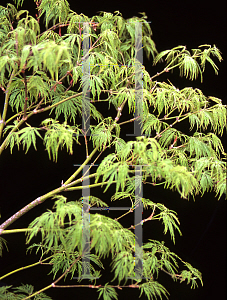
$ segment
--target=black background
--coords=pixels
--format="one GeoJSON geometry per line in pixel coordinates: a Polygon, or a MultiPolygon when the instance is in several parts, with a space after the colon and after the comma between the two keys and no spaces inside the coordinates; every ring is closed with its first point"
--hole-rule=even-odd
{"type": "MultiPolygon", "coordinates": [[[[195,202],[181,199],[177,193],[156,188],[144,187],[144,196],[158,202],[163,203],[169,208],[177,212],[181,225],[182,236],[176,236],[176,245],[172,243],[167,233],[165,237],[162,233],[163,225],[148,222],[143,225],[145,243],[148,238],[166,241],[167,246],[184,260],[190,263],[201,271],[203,275],[204,287],[193,290],[184,283],[175,283],[165,274],[160,276],[160,281],[170,293],[169,299],[226,299],[226,202],[223,196],[218,202],[214,193],[207,193],[202,197],[197,197],[195,202]]],[[[170,76],[173,84],[179,88],[189,86],[201,88],[205,96],[215,96],[222,99],[226,103],[226,5],[224,0],[218,0],[214,2],[203,1],[118,1],[110,2],[106,1],[80,2],[70,0],[70,5],[73,10],[91,17],[99,11],[113,12],[119,10],[125,19],[135,16],[140,16],[137,12],[145,12],[148,16],[156,45],[159,52],[180,45],[186,45],[188,49],[195,48],[203,44],[215,45],[220,49],[224,60],[220,63],[216,61],[219,68],[219,76],[215,75],[211,67],[207,66],[204,76],[204,81],[201,85],[199,80],[193,82],[180,78],[177,72],[170,76]]],[[[59,153],[59,158],[57,164],[49,160],[41,142],[38,142],[38,152],[32,149],[26,154],[21,150],[14,149],[12,156],[7,148],[0,157],[0,195],[1,223],[21,208],[36,198],[53,189],[59,187],[62,180],[66,180],[75,170],[74,164],[81,164],[84,160],[84,147],[75,146],[73,156],[68,155],[65,150],[59,153]]],[[[32,255],[25,255],[24,234],[12,234],[4,237],[8,242],[9,252],[4,251],[3,256],[0,260],[0,276],[15,269],[36,261],[36,257],[32,255]]],[[[44,276],[50,271],[48,267],[42,266],[17,273],[4,279],[4,283],[10,285],[18,285],[22,282],[34,285],[36,290],[52,282],[52,275],[44,276]]],[[[94,299],[98,298],[95,290],[76,288],[72,289],[50,289],[46,293],[56,299],[83,299],[87,297],[94,299]]],[[[25,215],[7,229],[20,228],[26,227],[33,219],[53,206],[53,202],[49,200],[25,215]]],[[[139,292],[135,289],[123,289],[123,291],[118,290],[119,299],[129,298],[134,299],[139,298],[139,292]]],[[[158,70],[162,70],[162,66],[152,67],[152,61],[147,60],[144,53],[144,65],[151,74],[155,74],[158,70]]],[[[112,187],[108,193],[102,195],[99,190],[90,191],[111,205],[115,205],[108,200],[114,191],[112,187]]],[[[23,8],[34,11],[33,1],[25,1],[23,8]]],[[[82,194],[72,193],[67,195],[68,200],[77,200],[82,194]]],[[[127,133],[133,133],[133,127],[124,127],[122,137],[127,133]]],[[[110,281],[111,277],[107,268],[104,279],[110,281]]],[[[41,119],[38,115],[31,124],[39,124],[41,119]]],[[[102,111],[107,117],[110,113],[102,104],[102,111]]],[[[124,222],[133,222],[132,218],[127,218],[124,222]]],[[[110,212],[110,217],[115,217],[115,212],[110,212]]],[[[1,94],[0,103],[3,104],[3,94],[1,94]]],[[[144,212],[144,217],[148,216],[150,212],[144,212]]],[[[116,111],[112,110],[111,115],[115,116],[116,111]]],[[[184,132],[188,132],[188,128],[183,128],[184,132]]],[[[77,281],[69,281],[71,285],[77,281]]],[[[224,137],[222,142],[226,145],[224,137]]],[[[146,299],[143,295],[140,299],[146,299]]],[[[2,6],[6,3],[1,1],[2,6]]]]}

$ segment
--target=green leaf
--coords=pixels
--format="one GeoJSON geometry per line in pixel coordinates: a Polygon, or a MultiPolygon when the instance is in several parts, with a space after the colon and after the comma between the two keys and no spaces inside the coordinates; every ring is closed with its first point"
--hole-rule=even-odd
{"type": "Polygon", "coordinates": [[[108,283],[106,283],[104,287],[98,289],[99,295],[98,299],[100,299],[101,296],[103,296],[103,299],[106,300],[116,299],[116,300],[118,299],[117,294],[114,288],[108,285],[108,283]]]}
{"type": "Polygon", "coordinates": [[[4,238],[0,237],[0,256],[2,256],[3,249],[3,247],[4,249],[3,244],[6,248],[8,252],[7,242],[4,238]]]}
{"type": "Polygon", "coordinates": [[[153,298],[157,299],[157,295],[161,300],[163,295],[168,299],[167,295],[169,294],[165,288],[159,283],[156,281],[149,281],[151,282],[147,282],[140,285],[139,287],[141,291],[140,296],[141,297],[143,293],[145,294],[148,300],[152,300],[153,298]]]}
{"type": "Polygon", "coordinates": [[[114,270],[115,275],[113,279],[113,281],[117,278],[118,278],[118,282],[120,285],[120,283],[124,278],[126,283],[127,279],[128,276],[129,278],[131,274],[132,275],[134,271],[134,258],[133,254],[127,251],[122,251],[116,255],[113,260],[111,264],[112,268],[112,270],[114,270]]]}
{"type": "Polygon", "coordinates": [[[36,151],[36,136],[39,136],[42,140],[42,136],[41,136],[38,131],[39,129],[29,126],[20,130],[17,134],[21,135],[20,136],[19,139],[19,143],[22,143],[23,147],[24,150],[26,146],[26,152],[24,153],[27,153],[32,143],[36,151]]]}
{"type": "Polygon", "coordinates": [[[201,76],[201,83],[202,81],[202,72],[198,63],[194,58],[189,55],[185,54],[183,57],[183,58],[180,65],[180,75],[190,79],[191,80],[197,79],[199,72],[201,76]]]}
{"type": "Polygon", "coordinates": [[[44,144],[46,148],[47,152],[48,150],[49,159],[51,159],[51,153],[54,161],[57,161],[59,148],[61,148],[62,149],[65,145],[68,151],[72,156],[73,152],[73,141],[76,141],[78,144],[79,130],[77,126],[70,126],[66,124],[66,122],[63,124],[59,124],[59,122],[55,120],[51,119],[47,119],[41,123],[47,130],[47,131],[44,137],[44,144]]]}

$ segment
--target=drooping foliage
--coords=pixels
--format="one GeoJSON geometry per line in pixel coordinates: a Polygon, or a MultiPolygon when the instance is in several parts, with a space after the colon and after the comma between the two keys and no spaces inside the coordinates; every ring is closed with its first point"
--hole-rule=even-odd
{"type": "MultiPolygon", "coordinates": [[[[223,134],[226,127],[226,107],[219,98],[205,96],[200,89],[186,88],[180,90],[170,83],[157,81],[157,77],[164,73],[179,69],[179,75],[195,81],[199,76],[201,80],[207,64],[211,65],[217,75],[218,68],[214,60],[222,60],[221,54],[217,46],[203,45],[189,51],[183,45],[158,53],[152,37],[152,31],[144,13],[141,18],[135,17],[125,20],[117,10],[114,14],[103,12],[91,18],[73,11],[66,0],[45,0],[35,1],[37,8],[37,16],[31,16],[27,10],[18,10],[24,0],[15,0],[16,6],[9,4],[5,7],[0,6],[0,86],[4,94],[4,105],[0,121],[1,153],[9,146],[11,151],[22,146],[27,152],[32,145],[36,150],[36,138],[42,139],[44,147],[50,158],[57,162],[59,150],[65,147],[69,154],[73,154],[73,145],[79,146],[79,136],[83,134],[86,146],[86,161],[61,187],[38,198],[14,215],[0,226],[0,234],[7,233],[6,228],[33,207],[47,199],[55,199],[54,209],[44,213],[27,226],[27,243],[31,242],[32,238],[41,232],[41,239],[39,244],[30,245],[28,249],[41,253],[40,262],[48,263],[52,266],[53,284],[35,293],[32,286],[24,285],[14,289],[10,286],[0,288],[0,299],[30,299],[51,299],[42,292],[54,286],[64,277],[82,276],[82,257],[88,257],[91,263],[88,267],[93,278],[100,278],[103,265],[101,259],[111,255],[114,278],[118,280],[118,286],[114,286],[107,283],[102,286],[93,285],[104,300],[117,299],[116,289],[122,281],[125,285],[128,277],[132,277],[134,273],[134,263],[140,259],[134,255],[138,245],[135,241],[134,227],[124,228],[117,219],[112,219],[97,213],[90,215],[90,247],[92,253],[84,251],[82,246],[83,224],[83,197],[74,202],[68,200],[60,194],[83,188],[82,181],[89,178],[96,178],[89,188],[105,187],[104,192],[112,185],[116,183],[116,191],[111,200],[120,201],[131,199],[131,212],[136,209],[139,200],[135,196],[135,190],[141,184],[136,173],[135,166],[141,166],[142,182],[175,190],[185,199],[214,190],[219,199],[226,191],[226,156],[219,136],[223,134]],[[133,113],[136,105],[135,97],[136,63],[143,70],[142,101],[143,114],[141,121],[143,136],[137,137],[135,141],[125,141],[121,135],[121,125],[135,121],[135,118],[120,123],[123,108],[128,106],[129,114],[133,113]],[[135,59],[135,22],[142,22],[142,39],[143,49],[148,58],[152,57],[154,66],[161,61],[167,63],[162,71],[152,76],[146,70],[144,66],[135,59]],[[89,22],[89,38],[90,42],[89,57],[90,75],[83,74],[83,36],[84,22],[89,22]],[[90,140],[77,121],[77,117],[82,115],[84,102],[90,110],[90,116],[92,120],[90,140]],[[104,118],[95,103],[107,101],[116,108],[116,117],[111,116],[104,118]],[[77,178],[85,164],[94,164],[99,157],[103,158],[97,171],[87,176],[77,178]],[[44,118],[40,126],[33,126],[32,121],[35,114],[43,114],[44,118]],[[186,120],[193,134],[187,134],[177,125],[186,120]],[[91,102],[84,101],[82,87],[91,92],[91,102]],[[93,151],[88,153],[88,142],[93,146],[93,151]],[[108,96],[103,100],[99,99],[102,93],[108,96]],[[105,154],[106,149],[113,149],[109,155],[105,154]],[[56,279],[59,270],[63,274],[56,279]],[[64,117],[64,122],[60,122],[60,117],[64,117]]],[[[198,281],[202,283],[201,273],[168,249],[162,242],[151,239],[142,246],[143,270],[138,270],[145,279],[137,279],[128,287],[137,288],[149,299],[167,297],[168,292],[158,281],[159,272],[163,271],[169,274],[173,280],[186,281],[194,288],[198,281]],[[178,263],[183,264],[187,268],[179,272],[178,263]]],[[[160,220],[164,226],[164,235],[168,232],[175,243],[175,231],[181,234],[176,213],[160,203],[156,203],[149,199],[141,198],[144,208],[151,211],[150,217],[142,221],[160,220]]],[[[90,207],[101,207],[106,208],[110,205],[91,195],[88,200],[90,207]]],[[[5,240],[0,237],[0,247],[1,255],[5,240]]],[[[0,280],[9,275],[5,274],[0,280]]]]}

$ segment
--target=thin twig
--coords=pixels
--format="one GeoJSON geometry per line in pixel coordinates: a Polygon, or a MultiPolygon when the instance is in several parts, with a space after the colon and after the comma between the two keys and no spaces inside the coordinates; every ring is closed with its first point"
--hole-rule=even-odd
{"type": "Polygon", "coordinates": [[[31,298],[50,288],[55,287],[55,284],[61,280],[71,269],[77,262],[81,257],[82,256],[78,256],[78,258],[76,258],[69,268],[57,279],[51,284],[42,289],[41,289],[38,291],[27,297],[22,299],[22,300],[26,300],[31,298]]]}
{"type": "Polygon", "coordinates": [[[23,75],[24,79],[25,91],[25,100],[24,107],[23,120],[24,120],[28,119],[26,118],[27,106],[28,97],[27,90],[27,81],[26,77],[25,70],[22,70],[23,75]]]}
{"type": "Polygon", "coordinates": [[[0,277],[0,281],[1,280],[13,274],[26,269],[33,267],[40,264],[43,264],[43,262],[49,259],[55,255],[51,255],[51,256],[42,260],[42,261],[40,260],[37,262],[36,263],[25,266],[12,271],[0,277]]]}
{"type": "MultiPolygon", "coordinates": [[[[0,140],[1,138],[1,137],[5,123],[8,107],[9,99],[9,92],[10,86],[12,82],[13,78],[15,74],[15,68],[11,74],[9,81],[6,88],[5,95],[5,101],[3,110],[2,119],[0,114],[0,140]]],[[[1,150],[1,146],[0,149],[0,155],[2,151],[1,150]]]]}

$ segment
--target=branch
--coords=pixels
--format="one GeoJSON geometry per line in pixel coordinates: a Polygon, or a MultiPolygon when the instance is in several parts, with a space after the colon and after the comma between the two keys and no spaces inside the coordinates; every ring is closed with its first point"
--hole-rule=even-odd
{"type": "Polygon", "coordinates": [[[172,278],[176,277],[176,279],[181,280],[182,276],[177,274],[172,274],[169,272],[161,268],[159,269],[172,277],[172,278]]]}
{"type": "Polygon", "coordinates": [[[33,115],[39,113],[50,110],[51,109],[56,106],[57,106],[62,103],[66,101],[76,97],[82,95],[82,92],[75,95],[73,95],[67,98],[62,100],[57,103],[42,109],[38,110],[36,109],[41,105],[42,99],[40,102],[33,111],[26,116],[26,120],[24,118],[18,122],[18,123],[10,132],[5,139],[0,147],[0,155],[1,155],[8,140],[10,135],[11,134],[17,130],[24,122],[33,115]]]}
{"type": "MultiPolygon", "coordinates": [[[[82,170],[84,166],[88,164],[88,163],[97,151],[99,149],[96,147],[87,158],[84,162],[64,184],[60,187],[48,193],[43,196],[39,197],[27,205],[3,223],[0,227],[0,234],[1,236],[3,230],[23,215],[34,207],[43,202],[47,199],[61,192],[66,191],[68,190],[66,189],[74,185],[78,182],[81,181],[82,183],[83,179],[78,179],[80,180],[72,182],[72,181],[82,170]]],[[[116,124],[116,123],[119,119],[121,114],[121,110],[118,110],[117,116],[112,126],[111,127],[111,131],[116,124]]],[[[18,125],[21,124],[26,120],[21,120],[14,128],[11,132],[13,132],[17,129],[14,129],[20,126],[18,125]]],[[[3,146],[4,142],[8,139],[5,139],[0,149],[0,155],[2,150],[3,152],[3,146]]],[[[121,107],[123,107],[126,101],[126,100],[122,103],[121,107]]],[[[27,118],[33,114],[34,113],[32,113],[27,116],[27,118]]]]}
{"type": "MultiPolygon", "coordinates": [[[[61,192],[66,191],[67,191],[67,188],[72,186],[82,181],[83,180],[79,179],[75,181],[68,184],[69,185],[64,184],[60,187],[40,197],[39,197],[24,207],[0,225],[0,235],[2,234],[5,228],[6,228],[13,223],[22,216],[36,206],[42,203],[47,199],[61,192]]],[[[71,177],[76,173],[77,173],[76,176],[81,170],[83,168],[79,168],[80,170],[79,172],[76,171],[71,177]]],[[[96,175],[92,174],[87,177],[93,177],[96,175]]]]}
{"type": "Polygon", "coordinates": [[[77,170],[65,183],[65,185],[68,185],[82,170],[85,165],[87,165],[87,164],[91,159],[94,155],[98,149],[97,147],[96,147],[87,158],[84,162],[77,170]]]}
{"type": "Polygon", "coordinates": [[[18,272],[32,267],[43,263],[45,261],[54,256],[55,255],[51,255],[51,256],[42,260],[42,261],[40,260],[37,262],[36,263],[25,266],[12,271],[6,274],[1,277],[0,276],[0,280],[1,280],[13,274],[18,272]]]}
{"type": "MultiPolygon", "coordinates": [[[[43,97],[36,107],[31,113],[27,115],[26,120],[30,117],[34,114],[35,114],[47,111],[64,102],[78,96],[82,95],[82,92],[75,95],[62,100],[55,104],[49,106],[45,108],[38,110],[45,98],[46,97],[43,97]]],[[[11,133],[15,132],[24,122],[25,121],[24,117],[10,132],[2,144],[0,148],[0,156],[3,151],[6,144],[11,133]]],[[[66,77],[70,74],[72,70],[68,71],[66,73],[59,81],[55,83],[51,89],[51,90],[55,88],[57,84],[58,84],[66,77]]],[[[92,49],[94,49],[94,46],[101,37],[99,37],[90,49],[90,50],[80,61],[85,59],[89,54],[92,49]]],[[[5,120],[3,119],[4,120],[0,120],[0,136],[1,138],[1,133],[3,129],[5,120]]],[[[127,78],[128,79],[133,76],[133,74],[127,78]]],[[[9,95],[7,98],[7,107],[8,105],[8,99],[9,95]]],[[[8,85],[9,86],[12,80],[12,78],[8,85]]],[[[117,122],[120,116],[120,114],[117,120],[117,122]]],[[[11,76],[15,73],[13,72],[11,76]]]]}
{"type": "Polygon", "coordinates": [[[121,125],[131,122],[132,122],[138,119],[139,118],[141,117],[139,116],[136,117],[131,119],[117,124],[121,125]]]}
{"type": "MultiPolygon", "coordinates": [[[[82,186],[67,188],[66,192],[67,191],[79,190],[82,189],[87,188],[91,188],[104,185],[109,183],[108,180],[107,182],[103,182],[90,185],[84,186],[82,186]]],[[[112,181],[112,183],[116,183],[118,181],[112,181]]]]}
{"type": "Polygon", "coordinates": [[[23,300],[29,299],[42,292],[52,287],[55,287],[55,284],[61,280],[70,270],[81,257],[82,256],[78,256],[78,258],[74,260],[74,261],[68,269],[56,280],[51,284],[40,290],[27,297],[22,299],[23,300]]]}
{"type": "MultiPolygon", "coordinates": [[[[5,93],[6,97],[5,95],[5,101],[3,111],[2,118],[0,115],[0,140],[1,138],[1,137],[5,123],[6,116],[8,108],[9,96],[9,89],[12,82],[12,80],[15,74],[15,70],[13,70],[12,75],[11,73],[10,79],[7,86],[5,93]]],[[[1,150],[0,153],[1,155],[1,150]]]]}
{"type": "MultiPolygon", "coordinates": [[[[96,288],[103,288],[106,286],[98,285],[99,286],[93,285],[65,285],[67,286],[61,285],[56,285],[53,287],[59,288],[63,288],[78,287],[96,288]]],[[[131,284],[133,285],[121,286],[117,285],[117,286],[112,285],[108,285],[108,287],[118,288],[118,289],[122,290],[122,288],[139,288],[139,285],[135,285],[131,284]]]]}
{"type": "Polygon", "coordinates": [[[33,111],[34,112],[30,112],[32,113],[28,115],[30,117],[31,115],[47,111],[69,100],[79,96],[82,95],[82,91],[81,93],[76,94],[66,98],[56,103],[45,108],[44,108],[37,110],[41,104],[41,103],[43,100],[40,101],[40,102],[33,111]]]}
{"type": "MultiPolygon", "coordinates": [[[[135,225],[131,225],[131,227],[127,229],[135,229],[135,227],[139,225],[144,225],[142,224],[148,221],[152,220],[153,217],[155,212],[156,207],[155,204],[151,215],[147,218],[143,220],[137,224],[135,225]]],[[[135,207],[136,208],[138,205],[135,207]]],[[[131,208],[130,211],[131,213],[131,208]]]]}
{"type": "Polygon", "coordinates": [[[154,78],[161,75],[162,74],[166,72],[170,72],[168,71],[172,68],[164,68],[164,70],[160,72],[157,72],[155,75],[150,78],[151,82],[153,79],[154,78]]]}

